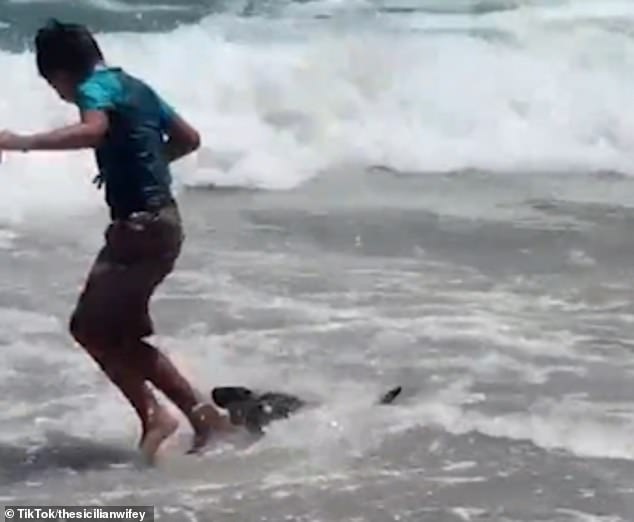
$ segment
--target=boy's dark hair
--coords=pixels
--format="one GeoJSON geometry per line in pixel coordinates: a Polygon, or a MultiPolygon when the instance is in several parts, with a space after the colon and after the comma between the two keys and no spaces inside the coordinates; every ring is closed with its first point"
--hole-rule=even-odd
{"type": "Polygon", "coordinates": [[[35,38],[36,60],[39,74],[46,79],[50,79],[54,73],[59,72],[69,73],[79,81],[84,80],[93,70],[96,65],[103,61],[103,55],[98,44],[86,27],[80,25],[62,23],[54,19],[48,22],[45,26],[39,29],[35,38]]]}

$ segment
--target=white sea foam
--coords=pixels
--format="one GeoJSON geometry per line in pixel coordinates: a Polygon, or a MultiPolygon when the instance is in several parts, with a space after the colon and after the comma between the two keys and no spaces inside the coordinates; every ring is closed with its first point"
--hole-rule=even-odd
{"type": "MultiPolygon", "coordinates": [[[[109,60],[148,80],[203,131],[205,150],[177,168],[177,182],[287,189],[341,164],[382,165],[423,173],[469,168],[489,169],[527,175],[535,171],[587,172],[593,170],[628,170],[633,161],[634,125],[627,112],[633,87],[634,40],[606,24],[606,20],[626,20],[633,16],[630,2],[612,1],[530,7],[485,16],[433,14],[392,17],[352,25],[319,23],[309,19],[238,19],[225,14],[167,34],[115,34],[99,36],[109,60]]],[[[21,221],[33,215],[76,212],[98,205],[100,199],[88,182],[95,170],[89,153],[8,155],[3,165],[3,198],[0,221],[21,221]]],[[[31,54],[12,55],[0,52],[0,65],[7,73],[0,89],[0,118],[3,126],[28,131],[73,120],[75,111],[59,102],[36,75],[31,54]]]]}

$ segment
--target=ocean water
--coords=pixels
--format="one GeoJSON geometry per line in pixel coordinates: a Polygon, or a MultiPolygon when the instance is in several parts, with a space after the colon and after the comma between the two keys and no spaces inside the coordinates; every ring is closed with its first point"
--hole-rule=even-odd
{"type": "Polygon", "coordinates": [[[96,171],[90,153],[10,154],[0,164],[0,503],[154,504],[161,521],[627,522],[634,519],[634,301],[631,290],[634,273],[634,120],[629,109],[634,86],[634,4],[624,0],[515,1],[421,0],[226,1],[0,0],[0,126],[24,132],[73,121],[74,109],[62,103],[36,75],[30,44],[34,30],[50,15],[87,23],[95,30],[109,60],[146,79],[202,131],[204,147],[174,167],[175,188],[184,216],[188,240],[178,266],[153,300],[159,342],[202,390],[224,383],[283,389],[315,400],[320,405],[272,427],[264,439],[249,447],[239,440],[219,441],[202,457],[183,456],[190,434],[184,422],[153,470],[138,466],[134,449],[139,427],[125,402],[66,333],[67,320],[107,223],[103,195],[89,183],[96,171]],[[379,392],[397,383],[405,386],[402,399],[389,409],[372,405],[379,392]]]}

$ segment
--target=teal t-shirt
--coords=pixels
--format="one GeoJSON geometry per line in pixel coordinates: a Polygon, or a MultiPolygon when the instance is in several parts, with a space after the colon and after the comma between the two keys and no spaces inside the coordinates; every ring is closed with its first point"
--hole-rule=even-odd
{"type": "Polygon", "coordinates": [[[167,159],[164,151],[166,135],[175,116],[174,110],[146,83],[127,74],[122,69],[99,66],[77,89],[76,103],[81,111],[97,110],[106,112],[109,117],[109,130],[102,144],[97,148],[96,157],[100,172],[100,180],[105,184],[106,198],[113,218],[124,218],[133,212],[160,206],[171,199],[171,176],[167,159]]]}

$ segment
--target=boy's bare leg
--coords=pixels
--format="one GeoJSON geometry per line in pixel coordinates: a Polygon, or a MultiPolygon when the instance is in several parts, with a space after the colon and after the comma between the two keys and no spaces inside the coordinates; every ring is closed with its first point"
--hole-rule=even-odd
{"type": "Polygon", "coordinates": [[[206,445],[213,432],[228,432],[231,428],[231,424],[227,416],[223,415],[210,403],[200,401],[193,387],[165,355],[153,345],[143,340],[136,341],[137,346],[130,347],[129,353],[132,357],[132,363],[143,375],[148,380],[160,390],[181,410],[188,419],[194,431],[194,438],[190,452],[195,452],[206,445]]]}
{"type": "Polygon", "coordinates": [[[150,463],[154,462],[157,453],[162,443],[168,439],[178,428],[178,421],[163,407],[158,405],[156,410],[151,413],[150,419],[148,427],[144,432],[139,443],[139,447],[144,456],[150,463]]]}
{"type": "Polygon", "coordinates": [[[119,389],[134,408],[141,421],[142,431],[139,443],[139,447],[147,460],[153,462],[160,445],[175,432],[178,426],[178,421],[163,407],[159,404],[149,387],[145,382],[145,377],[135,368],[130,366],[123,360],[109,355],[104,357],[103,352],[92,349],[86,348],[89,353],[98,363],[104,372],[119,389]]]}

